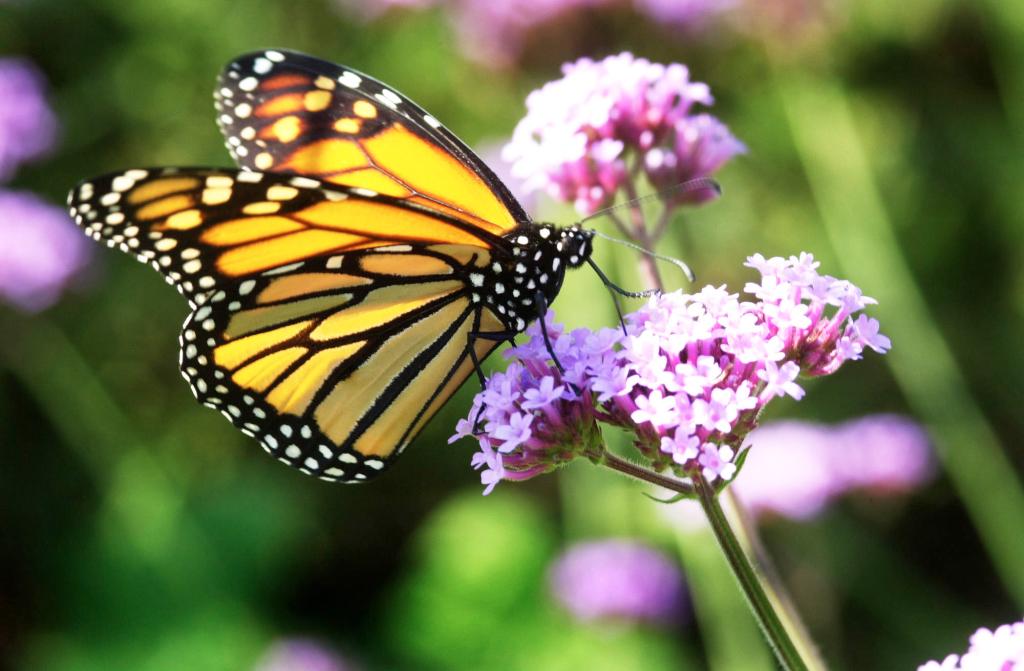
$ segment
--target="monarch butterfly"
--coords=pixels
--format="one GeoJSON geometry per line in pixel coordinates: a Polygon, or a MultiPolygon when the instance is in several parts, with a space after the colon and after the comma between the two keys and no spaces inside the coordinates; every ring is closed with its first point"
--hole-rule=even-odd
{"type": "Polygon", "coordinates": [[[565,271],[590,260],[592,232],[576,226],[562,228],[533,222],[499,179],[465,144],[417,105],[370,76],[299,53],[271,50],[237,57],[221,73],[214,98],[226,146],[241,170],[210,168],[133,169],[83,182],[69,193],[68,210],[88,235],[152,265],[187,298],[192,309],[180,336],[180,368],[198,401],[215,409],[282,462],[328,481],[363,481],[387,467],[496,345],[520,332],[557,296],[565,271]]]}

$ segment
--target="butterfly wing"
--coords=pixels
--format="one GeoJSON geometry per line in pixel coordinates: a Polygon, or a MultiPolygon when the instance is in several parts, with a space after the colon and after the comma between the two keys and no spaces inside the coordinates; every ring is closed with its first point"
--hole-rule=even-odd
{"type": "Polygon", "coordinates": [[[69,208],[76,221],[92,237],[131,254],[157,269],[193,303],[200,303],[217,290],[271,270],[285,268],[325,254],[337,254],[404,243],[426,243],[460,245],[484,250],[505,248],[507,242],[473,224],[409,201],[340,185],[329,185],[307,177],[218,169],[167,168],[152,170],[133,169],[84,182],[69,194],[69,208]]]}
{"type": "Polygon", "coordinates": [[[219,123],[229,150],[240,166],[252,170],[280,172],[310,176],[335,184],[362,188],[444,211],[499,235],[530,219],[502,182],[467,146],[420,107],[377,80],[356,71],[295,52],[272,50],[245,55],[231,62],[222,73],[215,94],[219,123]]]}
{"type": "Polygon", "coordinates": [[[172,168],[121,172],[82,183],[69,196],[69,210],[87,233],[154,266],[194,304],[181,336],[181,368],[199,401],[218,410],[282,461],[325,479],[355,482],[377,473],[401,451],[474,369],[470,346],[479,362],[493,349],[495,340],[471,338],[470,334],[507,332],[499,316],[472,300],[470,275],[492,264],[492,252],[502,254],[506,241],[461,220],[407,201],[304,177],[230,170],[172,168]]]}
{"type": "Polygon", "coordinates": [[[327,480],[360,481],[378,473],[396,457],[475,368],[470,346],[481,361],[497,344],[492,340],[471,338],[471,334],[505,332],[501,321],[488,309],[473,303],[464,278],[469,271],[487,263],[486,252],[473,246],[414,244],[398,248],[365,250],[306,261],[301,268],[264,273],[219,292],[192,313],[182,329],[181,368],[200,402],[217,410],[280,461],[327,480]]]}

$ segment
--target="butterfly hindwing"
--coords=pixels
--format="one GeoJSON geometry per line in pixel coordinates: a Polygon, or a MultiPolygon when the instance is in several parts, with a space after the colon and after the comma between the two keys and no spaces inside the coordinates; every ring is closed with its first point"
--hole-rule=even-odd
{"type": "Polygon", "coordinates": [[[215,290],[266,271],[287,266],[321,255],[409,242],[429,242],[486,247],[503,244],[500,239],[474,225],[418,205],[352,187],[330,185],[302,176],[204,168],[168,168],[151,170],[134,169],[82,183],[69,195],[69,208],[79,225],[91,236],[151,264],[195,304],[215,290]]]}
{"type": "Polygon", "coordinates": [[[337,184],[363,188],[429,206],[463,218],[499,235],[529,219],[501,181],[464,143],[413,102],[370,76],[305,55],[283,50],[270,50],[241,56],[229,64],[220,77],[215,94],[219,123],[229,150],[239,165],[252,170],[280,172],[304,175],[337,184]]]}
{"type": "Polygon", "coordinates": [[[259,275],[217,292],[185,321],[181,341],[181,368],[199,401],[218,410],[281,461],[324,479],[347,481],[368,479],[391,462],[475,368],[469,349],[471,342],[480,361],[496,346],[493,340],[471,338],[471,334],[504,331],[502,323],[490,310],[473,303],[463,277],[472,270],[488,263],[489,257],[477,247],[416,244],[312,259],[295,268],[259,275]]]}

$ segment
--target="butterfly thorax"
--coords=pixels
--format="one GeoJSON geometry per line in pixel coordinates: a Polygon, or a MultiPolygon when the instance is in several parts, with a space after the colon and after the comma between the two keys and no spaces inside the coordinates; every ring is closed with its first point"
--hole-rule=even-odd
{"type": "Polygon", "coordinates": [[[527,223],[503,236],[509,244],[509,254],[494,255],[488,269],[470,274],[470,283],[474,289],[473,300],[485,304],[498,314],[510,331],[521,332],[527,323],[540,317],[559,292],[567,268],[575,268],[585,263],[590,256],[593,232],[576,226],[562,228],[552,224],[527,223]]]}

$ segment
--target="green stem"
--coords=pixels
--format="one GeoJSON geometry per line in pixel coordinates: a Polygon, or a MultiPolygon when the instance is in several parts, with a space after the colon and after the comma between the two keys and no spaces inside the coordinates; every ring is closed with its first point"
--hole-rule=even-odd
{"type": "Polygon", "coordinates": [[[713,532],[735,576],[762,631],[772,648],[781,667],[785,670],[809,670],[772,603],[762,586],[763,578],[748,559],[739,540],[733,532],[719,503],[714,489],[699,472],[692,477],[699,501],[711,526],[713,532]]]}
{"type": "Polygon", "coordinates": [[[800,617],[771,559],[761,541],[755,525],[742,501],[736,495],[731,487],[725,490],[726,499],[725,504],[726,517],[732,521],[731,527],[736,530],[737,538],[746,555],[751,558],[767,595],[785,628],[789,633],[801,657],[807,664],[809,668],[815,671],[824,671],[827,667],[818,649],[800,617]]]}
{"type": "Polygon", "coordinates": [[[653,484],[684,495],[693,496],[695,491],[692,485],[651,471],[639,465],[617,456],[606,450],[602,456],[600,463],[617,472],[632,478],[653,484]]]}
{"type": "Polygon", "coordinates": [[[699,472],[692,477],[693,485],[656,473],[604,450],[598,463],[627,476],[659,486],[691,497],[695,494],[703,509],[718,543],[723,552],[732,572],[745,596],[758,624],[776,656],[778,662],[785,671],[806,671],[825,668],[813,652],[813,646],[809,647],[810,657],[814,663],[811,667],[803,660],[800,649],[807,649],[809,638],[797,645],[790,636],[790,630],[796,629],[790,621],[791,629],[787,629],[776,610],[782,603],[777,595],[770,598],[761,584],[765,577],[749,560],[718,502],[715,490],[699,472]]]}

